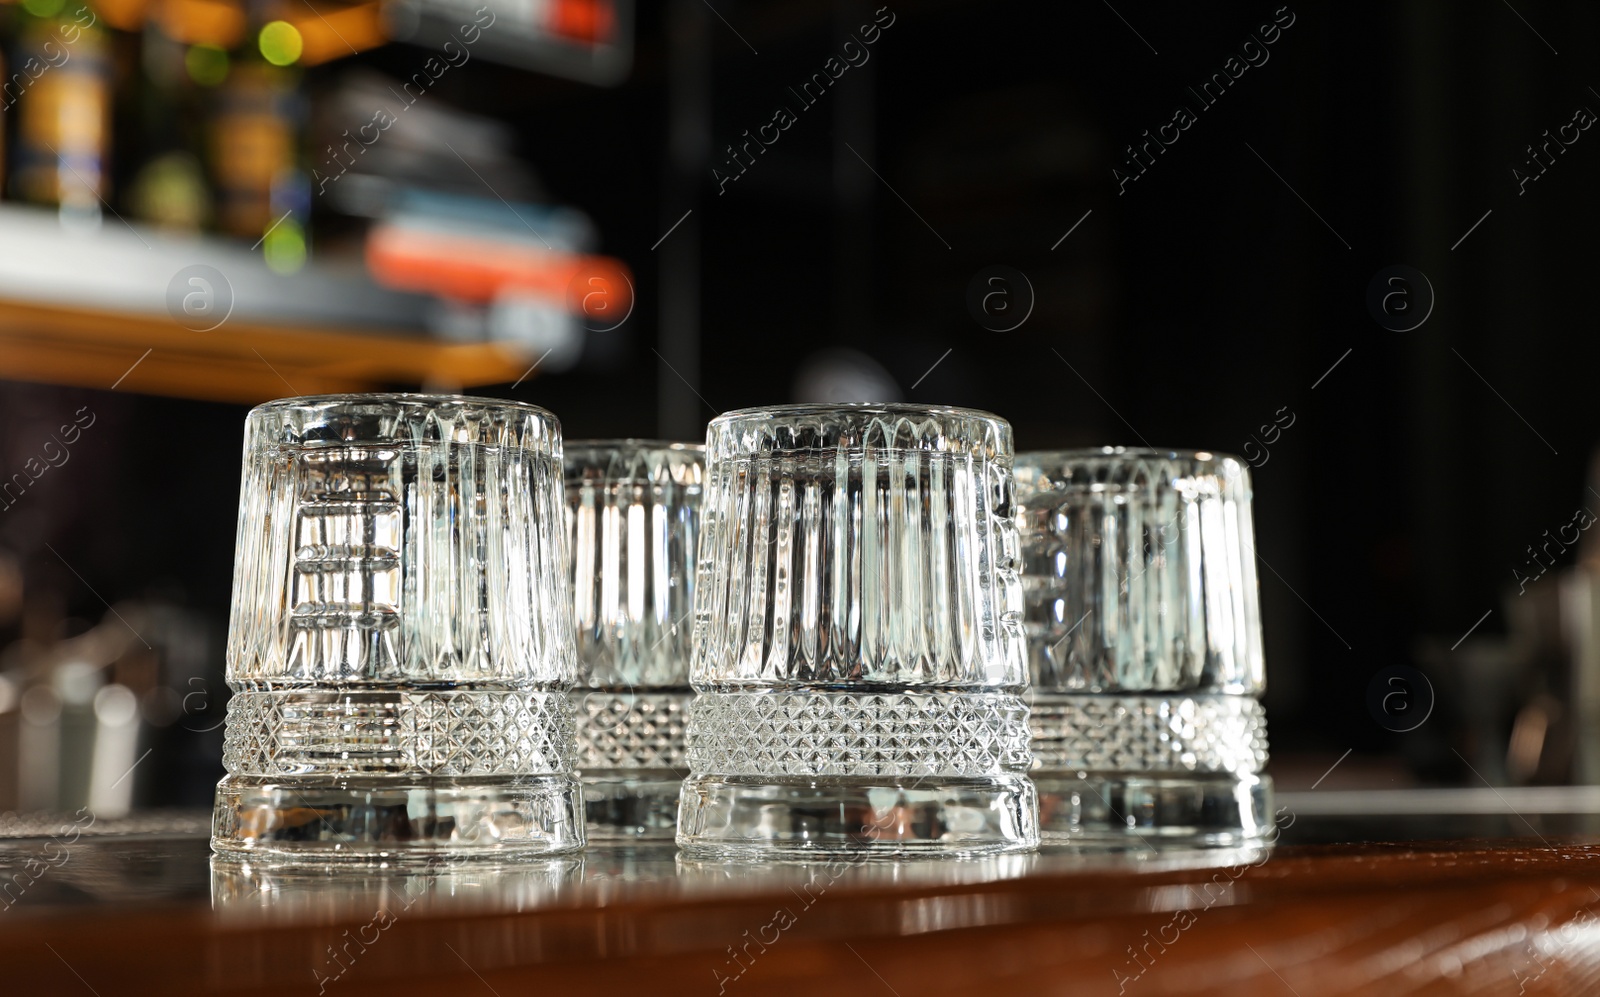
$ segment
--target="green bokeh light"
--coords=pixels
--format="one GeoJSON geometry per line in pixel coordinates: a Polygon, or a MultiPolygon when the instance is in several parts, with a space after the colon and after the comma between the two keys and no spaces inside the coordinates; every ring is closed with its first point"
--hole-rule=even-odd
{"type": "Polygon", "coordinates": [[[298,30],[291,24],[281,20],[268,23],[261,30],[258,37],[259,48],[264,58],[269,62],[278,66],[288,66],[297,61],[303,52],[303,40],[298,30]]]}
{"type": "Polygon", "coordinates": [[[268,233],[263,242],[263,250],[265,261],[270,269],[279,274],[290,274],[302,269],[306,260],[306,244],[304,235],[299,224],[292,219],[285,219],[268,233]]]}
{"type": "Polygon", "coordinates": [[[53,17],[61,12],[65,5],[65,0],[22,0],[22,6],[29,13],[40,18],[53,17]]]}
{"type": "Polygon", "coordinates": [[[199,85],[210,87],[219,85],[226,79],[230,66],[228,55],[223,49],[211,45],[201,44],[189,48],[185,54],[184,60],[186,69],[191,79],[199,85]]]}

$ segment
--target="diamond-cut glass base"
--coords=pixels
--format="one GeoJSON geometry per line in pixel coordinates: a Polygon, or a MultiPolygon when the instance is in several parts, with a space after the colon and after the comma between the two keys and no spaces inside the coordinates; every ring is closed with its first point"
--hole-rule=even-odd
{"type": "Polygon", "coordinates": [[[1197,772],[1260,772],[1268,759],[1265,711],[1257,700],[1247,696],[1169,693],[1149,695],[1067,694],[1033,690],[1029,695],[1033,768],[1046,771],[1197,772]]]}
{"type": "Polygon", "coordinates": [[[1261,774],[1268,757],[1264,710],[1255,698],[1236,695],[1166,693],[1143,695],[1057,693],[1035,690],[1030,693],[1034,778],[1040,797],[1042,835],[1047,843],[1063,842],[1152,844],[1247,845],[1258,841],[1273,827],[1271,778],[1261,774]]]}
{"type": "Polygon", "coordinates": [[[1029,764],[1028,708],[1019,695],[998,692],[886,690],[882,691],[834,692],[805,689],[703,694],[695,699],[691,709],[688,760],[692,772],[737,775],[900,777],[984,776],[1026,771],[1029,764]]]}
{"type": "Polygon", "coordinates": [[[598,774],[603,770],[653,770],[686,768],[686,726],[694,693],[690,689],[642,691],[595,689],[572,691],[577,717],[577,766],[586,773],[598,774]]]}
{"type": "Polygon", "coordinates": [[[321,775],[332,776],[383,775],[433,777],[501,776],[571,770],[573,725],[565,695],[554,691],[398,690],[318,690],[242,691],[230,699],[224,743],[224,766],[231,774],[269,776],[321,775]]]}
{"type": "Polygon", "coordinates": [[[523,856],[566,854],[585,845],[582,791],[573,775],[417,779],[300,777],[287,778],[228,775],[218,785],[213,820],[212,850],[225,855],[252,855],[289,860],[376,862],[430,857],[502,859],[523,856]]]}
{"type": "Polygon", "coordinates": [[[1011,851],[1033,847],[1038,841],[1036,798],[1025,772],[1029,763],[1027,709],[1020,696],[999,692],[886,690],[847,692],[802,689],[703,693],[694,700],[688,737],[691,777],[685,782],[679,812],[678,844],[692,854],[754,857],[849,853],[896,855],[1011,851]]]}
{"type": "Polygon", "coordinates": [[[583,779],[588,831],[590,838],[629,839],[671,839],[675,832],[680,787],[688,772],[686,760],[686,725],[694,692],[688,689],[644,691],[596,689],[572,693],[577,717],[577,763],[583,779]]]}

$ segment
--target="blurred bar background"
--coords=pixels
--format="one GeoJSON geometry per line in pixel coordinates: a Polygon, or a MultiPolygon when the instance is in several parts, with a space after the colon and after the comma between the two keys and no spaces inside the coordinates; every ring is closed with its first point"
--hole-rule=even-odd
{"type": "Polygon", "coordinates": [[[899,399],[986,407],[1013,421],[1019,449],[1113,444],[1212,449],[1250,455],[1255,477],[1274,775],[1284,791],[1600,784],[1600,544],[1586,528],[1600,510],[1593,389],[1600,353],[1591,325],[1600,139],[1541,148],[1579,109],[1600,107],[1585,70],[1600,52],[1600,10],[1566,3],[1130,4],[721,0],[396,0],[24,0],[0,6],[0,812],[207,806],[220,771],[223,663],[244,410],[279,395],[368,390],[458,390],[530,400],[556,412],[570,437],[698,438],[718,410],[788,401],[899,399]],[[980,326],[967,302],[976,274],[996,265],[1022,272],[1034,296],[1025,322],[1004,334],[980,326]],[[1410,332],[1388,332],[1367,305],[1374,275],[1399,263],[1426,275],[1432,311],[1410,332]],[[1182,102],[1271,24],[1279,34],[1175,142],[1142,150],[1182,102]],[[774,341],[807,343],[810,357],[793,370],[768,364],[774,341]],[[1383,698],[1396,691],[1427,719],[1404,731],[1383,698]]]}

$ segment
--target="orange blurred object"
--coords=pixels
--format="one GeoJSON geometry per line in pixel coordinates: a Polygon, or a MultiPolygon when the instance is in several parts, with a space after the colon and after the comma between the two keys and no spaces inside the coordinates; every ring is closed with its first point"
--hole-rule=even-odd
{"type": "Polygon", "coordinates": [[[512,290],[561,302],[572,312],[598,320],[617,313],[626,313],[632,305],[633,288],[629,269],[620,260],[605,256],[568,253],[489,239],[449,235],[393,224],[374,226],[367,238],[366,257],[368,268],[375,280],[392,288],[430,293],[450,299],[479,303],[491,301],[503,291],[512,290]]]}
{"type": "Polygon", "coordinates": [[[158,0],[155,19],[163,31],[174,40],[189,45],[208,44],[224,49],[233,49],[241,40],[248,24],[243,6],[221,0],[158,0]]]}
{"type": "Polygon", "coordinates": [[[554,34],[594,44],[610,40],[615,31],[615,17],[611,0],[555,0],[548,13],[547,28],[554,34]]]}
{"type": "Polygon", "coordinates": [[[315,65],[381,46],[390,40],[381,16],[381,4],[375,1],[350,6],[342,6],[324,11],[299,3],[283,6],[282,17],[296,28],[303,40],[303,50],[298,62],[302,65],[315,65]]]}
{"type": "Polygon", "coordinates": [[[128,31],[140,30],[145,21],[151,0],[95,0],[93,7],[109,26],[119,30],[128,31]]]}

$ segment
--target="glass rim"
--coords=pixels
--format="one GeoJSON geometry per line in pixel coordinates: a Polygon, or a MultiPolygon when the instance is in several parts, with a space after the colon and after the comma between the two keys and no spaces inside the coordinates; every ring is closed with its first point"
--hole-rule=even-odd
{"type": "Polygon", "coordinates": [[[1222,463],[1231,460],[1242,464],[1247,463],[1244,458],[1229,452],[1210,449],[1182,449],[1139,447],[1103,446],[1084,448],[1018,450],[1015,455],[1015,465],[1020,466],[1026,463],[1060,462],[1110,458],[1130,461],[1152,459],[1188,460],[1200,463],[1222,463]]]}
{"type": "Polygon", "coordinates": [[[436,408],[446,405],[471,405],[521,412],[539,416],[559,425],[556,415],[543,407],[519,400],[451,393],[401,392],[375,392],[371,393],[331,393],[283,397],[258,404],[250,409],[250,416],[302,409],[307,410],[330,410],[345,406],[390,406],[397,410],[412,410],[436,408]]]}
{"type": "Polygon", "coordinates": [[[643,438],[624,437],[620,438],[565,439],[565,448],[568,453],[580,449],[623,449],[639,452],[659,451],[664,452],[683,452],[703,455],[706,450],[705,443],[700,443],[643,438]]]}
{"type": "Polygon", "coordinates": [[[759,417],[779,416],[846,415],[851,414],[870,415],[935,416],[952,416],[966,418],[982,418],[1009,425],[1003,417],[982,409],[955,406],[902,402],[882,402],[817,403],[805,402],[740,408],[721,413],[711,420],[712,424],[737,422],[759,417]]]}

